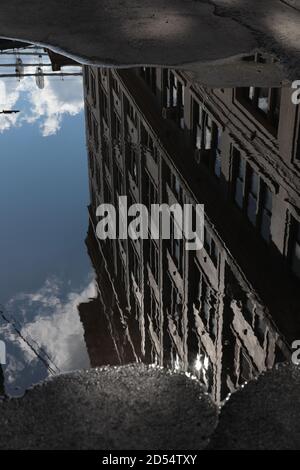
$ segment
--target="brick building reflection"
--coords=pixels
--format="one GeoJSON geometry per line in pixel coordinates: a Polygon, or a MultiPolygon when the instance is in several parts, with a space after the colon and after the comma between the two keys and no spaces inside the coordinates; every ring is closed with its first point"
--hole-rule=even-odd
{"type": "Polygon", "coordinates": [[[5,395],[4,380],[4,376],[2,367],[0,364],[0,397],[5,395]]]}
{"type": "Polygon", "coordinates": [[[155,363],[190,372],[199,378],[217,403],[242,384],[278,362],[289,358],[292,339],[300,338],[299,303],[300,252],[300,117],[299,108],[291,103],[291,89],[248,88],[244,89],[208,89],[194,83],[189,74],[167,69],[139,68],[132,70],[111,70],[84,66],[85,104],[91,204],[87,246],[96,271],[99,296],[95,301],[79,306],[92,365],[119,364],[135,361],[155,363]],[[148,206],[152,203],[203,203],[205,207],[205,247],[198,252],[184,250],[182,240],[145,240],[109,240],[101,242],[95,238],[96,208],[102,202],[117,204],[119,195],[128,195],[129,203],[140,202],[148,206]]]}

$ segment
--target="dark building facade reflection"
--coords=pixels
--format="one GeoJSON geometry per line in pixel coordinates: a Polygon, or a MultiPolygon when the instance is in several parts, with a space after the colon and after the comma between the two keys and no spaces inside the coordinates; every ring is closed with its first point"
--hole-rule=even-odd
{"type": "Polygon", "coordinates": [[[4,377],[3,370],[0,364],[0,397],[5,395],[4,381],[4,377]]]}
{"type": "Polygon", "coordinates": [[[188,372],[198,377],[216,402],[221,403],[229,393],[280,361],[289,360],[292,341],[300,337],[299,303],[300,253],[300,144],[300,109],[292,103],[290,89],[247,88],[241,89],[208,89],[194,83],[189,74],[169,69],[139,68],[128,70],[108,69],[84,66],[84,90],[91,204],[87,246],[97,275],[98,299],[79,307],[92,366],[140,361],[157,364],[188,372]],[[104,202],[118,206],[118,196],[127,195],[130,203],[142,203],[149,207],[154,203],[205,204],[204,249],[197,251],[185,251],[184,240],[153,240],[149,234],[148,240],[98,240],[95,234],[97,205],[104,202]]]}

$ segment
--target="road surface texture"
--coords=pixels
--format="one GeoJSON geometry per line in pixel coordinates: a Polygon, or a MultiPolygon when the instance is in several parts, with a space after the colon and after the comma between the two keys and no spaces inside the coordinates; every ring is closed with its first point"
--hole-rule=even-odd
{"type": "Polygon", "coordinates": [[[23,398],[9,400],[0,404],[0,449],[107,449],[111,450],[122,449],[160,449],[175,450],[202,449],[207,446],[209,438],[216,426],[218,410],[203,392],[198,382],[183,375],[169,372],[156,368],[139,365],[132,365],[116,368],[105,368],[77,372],[59,376],[29,390],[23,398]]]}
{"type": "Polygon", "coordinates": [[[222,86],[229,85],[247,84],[250,78],[259,80],[261,74],[269,85],[279,84],[284,79],[298,79],[300,75],[299,45],[300,41],[300,9],[298,0],[66,0],[49,0],[45,3],[38,0],[1,0],[0,36],[41,43],[91,63],[125,66],[138,64],[182,66],[186,69],[190,69],[200,76],[204,74],[204,82],[222,86]],[[266,66],[241,63],[241,59],[256,51],[263,51],[277,58],[280,62],[266,66]]]}
{"type": "Polygon", "coordinates": [[[253,450],[282,450],[287,449],[300,450],[300,366],[284,365],[275,370],[266,373],[247,385],[240,391],[232,395],[229,401],[223,408],[220,416],[220,420],[217,430],[210,446],[213,449],[223,449],[236,450],[240,449],[253,450]]]}

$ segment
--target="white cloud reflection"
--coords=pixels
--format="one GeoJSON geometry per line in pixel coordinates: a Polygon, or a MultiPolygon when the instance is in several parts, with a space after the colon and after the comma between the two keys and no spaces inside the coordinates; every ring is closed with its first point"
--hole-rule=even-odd
{"type": "Polygon", "coordinates": [[[9,301],[6,307],[6,316],[9,322],[5,324],[1,322],[1,337],[5,340],[7,347],[7,363],[4,370],[7,391],[14,394],[13,390],[16,386],[23,390],[32,384],[41,380],[54,373],[65,372],[77,369],[89,367],[89,360],[84,340],[84,330],[79,318],[78,305],[96,296],[95,282],[91,279],[82,290],[75,292],[65,292],[68,287],[56,279],[49,279],[41,289],[34,293],[26,294],[20,294],[9,301]]]}
{"type": "MultiPolygon", "coordinates": [[[[78,76],[64,77],[64,79],[58,76],[45,77],[45,85],[43,89],[38,88],[35,81],[35,77],[23,77],[20,81],[16,78],[2,78],[0,81],[0,111],[7,109],[19,109],[21,112],[17,114],[7,115],[0,115],[0,134],[13,127],[19,127],[26,123],[38,123],[41,132],[44,137],[56,134],[61,126],[62,120],[65,115],[69,115],[74,116],[82,111],[83,105],[82,76],[78,76]]],[[[78,67],[66,67],[63,71],[72,72],[79,72],[78,67]]],[[[34,73],[35,67],[26,67],[26,73],[34,73]]],[[[0,69],[2,73],[14,71],[5,67],[0,69]]]]}

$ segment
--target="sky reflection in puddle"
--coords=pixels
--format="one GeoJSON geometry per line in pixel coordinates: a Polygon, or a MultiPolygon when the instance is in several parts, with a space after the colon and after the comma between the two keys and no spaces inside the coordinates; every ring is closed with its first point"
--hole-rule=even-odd
{"type": "MultiPolygon", "coordinates": [[[[4,366],[6,392],[11,395],[20,394],[28,387],[55,372],[61,372],[88,366],[89,362],[84,345],[82,328],[76,305],[94,295],[93,274],[84,244],[87,224],[88,184],[86,170],[82,83],[82,76],[53,76],[44,77],[44,85],[41,90],[36,83],[36,77],[26,76],[19,79],[10,77],[0,79],[0,110],[20,110],[19,114],[0,114],[1,166],[0,177],[1,250],[0,300],[4,312],[0,322],[1,339],[5,340],[7,349],[7,365],[4,366]]],[[[30,48],[19,52],[34,52],[34,56],[18,55],[26,63],[50,63],[48,55],[40,56],[42,49],[30,48]]],[[[0,57],[2,65],[14,63],[15,56],[4,55],[0,57]]],[[[13,67],[0,66],[1,75],[16,72],[13,67]]],[[[24,75],[36,72],[36,66],[24,67],[24,75]]],[[[67,67],[66,72],[78,74],[82,70],[77,67],[67,67]]],[[[48,66],[43,71],[52,71],[48,66]]]]}

